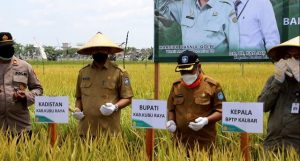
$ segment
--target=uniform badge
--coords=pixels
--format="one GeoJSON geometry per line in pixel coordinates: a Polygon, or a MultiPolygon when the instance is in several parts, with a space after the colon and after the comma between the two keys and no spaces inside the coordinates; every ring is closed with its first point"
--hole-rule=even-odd
{"type": "Polygon", "coordinates": [[[181,60],[183,64],[189,63],[188,62],[188,56],[182,56],[182,59],[181,60]]]}
{"type": "Polygon", "coordinates": [[[188,16],[185,17],[192,20],[194,20],[194,17],[188,16]]]}
{"type": "Polygon", "coordinates": [[[124,80],[124,84],[126,85],[130,85],[130,82],[128,77],[125,77],[124,80]]]}
{"type": "Polygon", "coordinates": [[[223,100],[224,99],[224,95],[222,91],[218,92],[217,96],[219,100],[223,100]]]}
{"type": "Polygon", "coordinates": [[[82,80],[90,80],[90,77],[82,77],[82,80]]]}
{"type": "Polygon", "coordinates": [[[2,41],[7,41],[8,40],[8,36],[6,35],[5,34],[2,38],[2,41]]]}
{"type": "Polygon", "coordinates": [[[207,94],[203,93],[202,92],[201,97],[205,97],[206,95],[207,94]]]}

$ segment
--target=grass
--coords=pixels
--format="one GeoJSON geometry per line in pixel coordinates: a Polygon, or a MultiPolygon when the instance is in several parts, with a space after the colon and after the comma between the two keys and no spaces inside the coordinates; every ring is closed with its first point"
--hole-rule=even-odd
{"type": "MultiPolygon", "coordinates": [[[[20,160],[29,161],[33,160],[42,161],[87,160],[125,160],[143,161],[147,159],[145,145],[145,130],[141,129],[133,129],[131,126],[131,111],[129,106],[122,111],[121,123],[122,131],[120,136],[109,137],[104,134],[92,141],[89,139],[81,140],[77,132],[77,121],[71,117],[68,124],[59,124],[58,129],[58,140],[55,146],[51,148],[47,131],[47,125],[43,124],[33,123],[33,135],[32,139],[25,138],[18,144],[16,144],[16,138],[9,139],[2,134],[0,136],[0,160],[8,161],[15,160],[20,160]]],[[[224,91],[227,101],[232,102],[240,101],[243,102],[255,102],[266,80],[273,72],[273,65],[270,63],[206,63],[201,65],[205,73],[219,81],[224,91]]],[[[74,108],[75,94],[75,88],[78,71],[90,61],[79,61],[75,62],[69,61],[67,62],[46,62],[43,68],[42,62],[31,62],[36,73],[44,88],[44,95],[49,96],[69,96],[70,106],[74,108]]],[[[165,130],[156,130],[155,135],[155,139],[154,160],[165,161],[171,161],[192,160],[203,161],[208,160],[206,153],[199,150],[189,151],[190,155],[189,159],[186,158],[186,150],[181,146],[177,147],[173,145],[170,133],[165,130]]],[[[126,64],[126,69],[129,73],[135,99],[154,99],[154,63],[131,63],[126,64]]],[[[217,143],[214,151],[213,160],[223,161],[242,160],[242,156],[239,148],[240,144],[239,133],[222,133],[220,124],[218,124],[217,143]]],[[[252,160],[283,160],[283,154],[275,154],[263,151],[262,142],[266,134],[266,126],[267,114],[265,114],[264,125],[265,130],[263,134],[251,134],[251,143],[250,145],[252,160]]],[[[175,68],[175,64],[169,64],[160,64],[160,98],[166,101],[173,81],[179,78],[179,74],[174,72],[175,68]]],[[[292,161],[300,159],[296,152],[291,150],[285,158],[292,161]]],[[[32,117],[32,121],[34,122],[33,106],[31,107],[32,117]]]]}

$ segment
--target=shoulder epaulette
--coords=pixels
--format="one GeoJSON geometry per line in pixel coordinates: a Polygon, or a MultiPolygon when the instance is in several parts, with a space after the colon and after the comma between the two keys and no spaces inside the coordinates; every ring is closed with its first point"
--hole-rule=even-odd
{"type": "Polygon", "coordinates": [[[181,83],[181,80],[179,79],[177,80],[174,82],[173,81],[173,85],[176,85],[181,83]]]}
{"type": "Polygon", "coordinates": [[[216,81],[208,76],[204,76],[204,81],[205,81],[211,84],[216,85],[218,84],[217,81],[216,81]]]}
{"type": "Polygon", "coordinates": [[[231,2],[227,0],[219,0],[219,2],[230,5],[230,6],[234,6],[233,2],[231,2]]]}
{"type": "Polygon", "coordinates": [[[122,71],[120,72],[126,72],[126,69],[125,69],[114,63],[111,63],[113,67],[117,68],[118,69],[122,71]]]}
{"type": "Polygon", "coordinates": [[[85,66],[80,69],[81,70],[82,70],[86,68],[91,66],[91,64],[89,64],[85,66]]]}

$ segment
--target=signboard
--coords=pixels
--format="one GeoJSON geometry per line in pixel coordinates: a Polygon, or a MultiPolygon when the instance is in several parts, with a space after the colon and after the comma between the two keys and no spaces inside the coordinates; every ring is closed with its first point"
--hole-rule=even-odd
{"type": "Polygon", "coordinates": [[[135,100],[135,98],[132,102],[132,126],[135,128],[149,128],[162,129],[166,129],[167,113],[167,103],[166,101],[156,100],[135,100]]]}
{"type": "Polygon", "coordinates": [[[68,114],[69,100],[67,96],[52,97],[42,96],[36,96],[35,99],[35,121],[39,123],[68,123],[68,114]]]}
{"type": "Polygon", "coordinates": [[[263,133],[263,103],[253,103],[231,102],[223,102],[222,107],[222,130],[225,132],[237,132],[256,133],[263,133]]]}
{"type": "Polygon", "coordinates": [[[236,0],[228,1],[221,1],[211,0],[202,5],[199,0],[155,0],[155,13],[154,17],[155,23],[155,46],[154,62],[175,62],[179,54],[186,50],[190,50],[197,53],[201,61],[214,62],[269,61],[269,59],[266,53],[269,49],[283,42],[298,36],[300,32],[300,23],[299,0],[241,0],[241,3],[235,3],[236,0]]]}

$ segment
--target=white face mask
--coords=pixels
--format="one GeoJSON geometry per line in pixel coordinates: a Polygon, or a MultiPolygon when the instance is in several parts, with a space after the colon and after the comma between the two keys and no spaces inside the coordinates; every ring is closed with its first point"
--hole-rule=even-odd
{"type": "Polygon", "coordinates": [[[188,85],[190,85],[196,81],[198,77],[198,76],[197,72],[196,74],[185,74],[181,76],[182,80],[188,85]]]}

